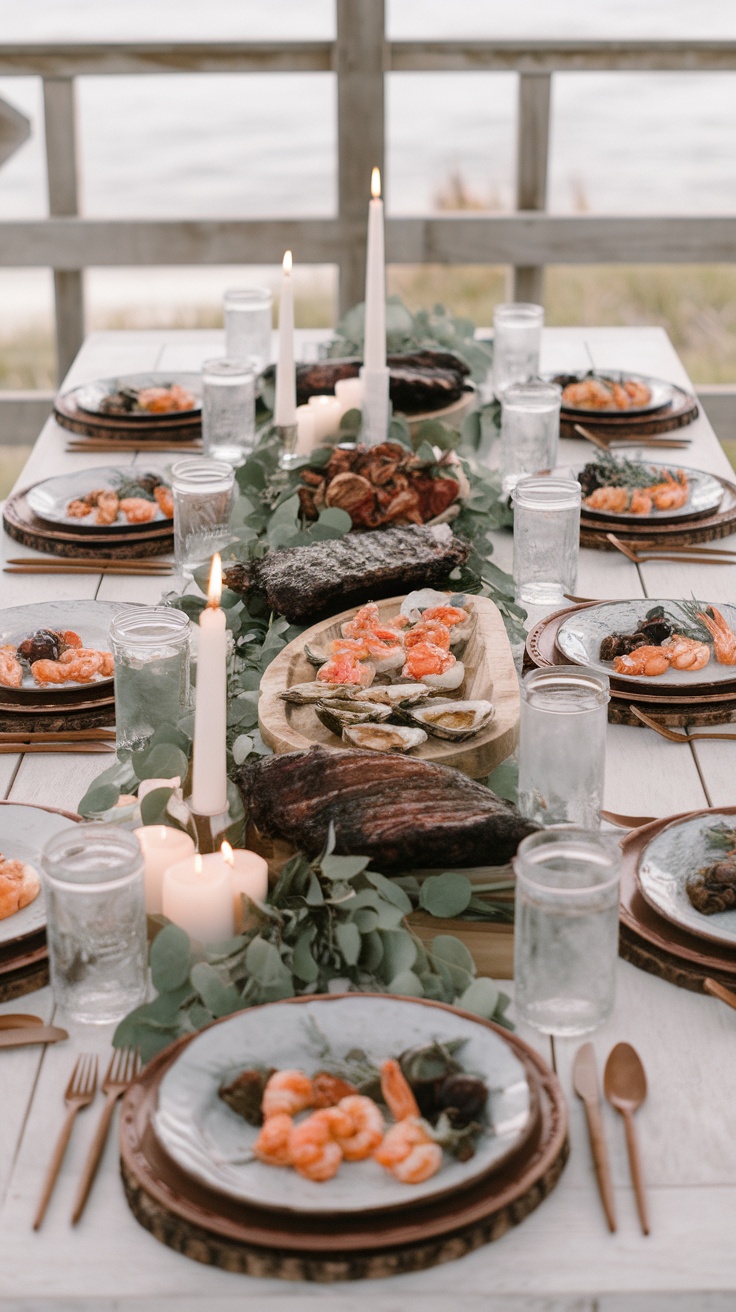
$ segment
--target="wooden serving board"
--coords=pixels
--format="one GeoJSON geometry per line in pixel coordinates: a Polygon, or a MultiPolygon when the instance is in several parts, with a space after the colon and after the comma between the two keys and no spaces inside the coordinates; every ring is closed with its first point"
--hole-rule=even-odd
{"type": "MultiPolygon", "coordinates": [[[[511,650],[501,614],[493,602],[483,597],[472,597],[478,621],[461,658],[465,667],[465,679],[460,689],[445,696],[454,700],[491,700],[495,708],[495,716],[488,728],[466,741],[452,742],[429,736],[426,742],[411,752],[413,756],[459,769],[473,778],[485,777],[512,753],[518,742],[519,710],[518,681],[511,650]]],[[[341,740],[322,724],[312,706],[299,706],[282,700],[280,693],[294,684],[313,681],[317,670],[304,656],[304,643],[327,649],[331,640],[341,635],[341,625],[356,614],[354,607],[307,630],[287,646],[268,667],[262,679],[259,706],[259,725],[264,741],[277,753],[305,750],[316,744],[334,748],[343,746],[341,740]]],[[[398,596],[378,603],[380,618],[387,620],[398,612],[404,597],[398,596]]]]}
{"type": "MultiPolygon", "coordinates": [[[[638,886],[636,872],[641,853],[648,842],[675,820],[686,818],[688,814],[709,814],[708,809],[667,817],[631,832],[621,840],[623,856],[620,903],[620,955],[637,967],[686,989],[703,992],[703,980],[710,976],[733,990],[736,985],[736,951],[689,933],[662,917],[647,903],[638,886]]],[[[710,808],[713,814],[736,814],[736,807],[710,808]]]]}
{"type": "MultiPolygon", "coordinates": [[[[489,1172],[461,1191],[383,1215],[317,1216],[279,1212],[244,1205],[207,1188],[179,1169],[159,1145],[151,1124],[159,1085],[168,1068],[194,1036],[179,1040],[151,1061],[123,1098],[120,1139],[122,1176],[128,1202],[137,1220],[161,1242],[195,1260],[242,1274],[283,1279],[321,1281],[379,1278],[426,1268],[458,1258],[499,1237],[523,1221],[555,1187],[568,1155],[567,1112],[559,1081],[535,1051],[513,1034],[482,1020],[508,1042],[524,1065],[540,1113],[535,1137],[499,1170],[489,1172]]],[[[295,998],[281,1005],[298,1005],[310,999],[295,998]]],[[[454,1010],[422,999],[422,1005],[454,1010]]]]}
{"type": "Polygon", "coordinates": [[[9,537],[34,550],[47,554],[62,557],[107,558],[112,560],[145,559],[174,551],[173,529],[168,525],[143,527],[138,531],[115,534],[103,531],[81,533],[70,526],[46,523],[35,515],[27,503],[27,490],[12,495],[5,504],[3,511],[3,524],[9,537]]]}

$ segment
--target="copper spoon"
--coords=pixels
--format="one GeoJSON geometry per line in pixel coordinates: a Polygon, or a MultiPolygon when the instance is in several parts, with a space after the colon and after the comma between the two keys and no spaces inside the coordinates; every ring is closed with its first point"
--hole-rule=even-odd
{"type": "Polygon", "coordinates": [[[634,1112],[644,1103],[647,1092],[646,1074],[638,1054],[632,1046],[626,1043],[618,1043],[609,1054],[604,1073],[604,1090],[607,1100],[624,1118],[627,1148],[632,1179],[642,1231],[646,1236],[649,1230],[644,1181],[633,1117],[634,1112]]]}

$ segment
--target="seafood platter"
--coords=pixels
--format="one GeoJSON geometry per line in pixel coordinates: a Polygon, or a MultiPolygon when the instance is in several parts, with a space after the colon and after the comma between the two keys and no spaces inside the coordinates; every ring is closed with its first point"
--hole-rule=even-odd
{"type": "Polygon", "coordinates": [[[462,1011],[429,1001],[357,993],[289,999],[240,1012],[172,1045],[151,1061],[123,1098],[120,1152],[126,1193],[133,1212],[164,1242],[179,1248],[196,1237],[199,1259],[232,1270],[318,1280],[368,1278],[425,1267],[456,1257],[518,1223],[554,1188],[567,1156],[567,1118],[559,1083],[537,1054],[513,1034],[462,1011]]]}
{"type": "Polygon", "coordinates": [[[60,831],[79,819],[78,815],[36,805],[0,801],[0,1001],[6,1001],[43,986],[47,981],[47,955],[45,935],[46,917],[44,895],[40,879],[41,854],[46,843],[60,831]]]}
{"type": "Polygon", "coordinates": [[[573,471],[582,488],[582,514],[587,518],[637,527],[641,525],[657,525],[664,522],[689,520],[713,514],[718,510],[724,498],[724,489],[719,479],[708,472],[616,457],[606,453],[573,471]]]}
{"type": "Polygon", "coordinates": [[[403,597],[368,603],[313,626],[289,644],[269,666],[261,682],[259,724],[264,741],[276,752],[290,752],[319,744],[335,748],[343,746],[369,751],[409,753],[418,758],[454,766],[477,778],[487,774],[513,751],[518,736],[519,696],[513,658],[500,613],[490,600],[421,587],[403,597]]]}
{"type": "Polygon", "coordinates": [[[736,978],[736,807],[721,807],[657,820],[631,833],[622,841],[623,859],[621,891],[621,953],[633,963],[680,986],[699,991],[709,976],[734,989],[736,978]]]}
{"type": "Polygon", "coordinates": [[[155,525],[171,532],[173,523],[173,497],[171,488],[160,473],[132,468],[102,467],[50,478],[36,484],[26,494],[27,503],[34,514],[48,523],[74,527],[81,531],[97,532],[101,529],[126,532],[142,525],[155,525]]]}
{"type": "Polygon", "coordinates": [[[92,437],[129,438],[133,435],[144,443],[146,438],[195,438],[201,434],[201,378],[197,373],[146,373],[127,375],[93,381],[57,395],[54,404],[54,416],[60,425],[73,432],[92,437]]]}

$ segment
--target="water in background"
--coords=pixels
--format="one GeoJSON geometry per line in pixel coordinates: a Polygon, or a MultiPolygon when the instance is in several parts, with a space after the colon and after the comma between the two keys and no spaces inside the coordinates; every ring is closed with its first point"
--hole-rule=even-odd
{"type": "MultiPolygon", "coordinates": [[[[335,85],[330,74],[84,78],[78,81],[84,212],[89,216],[186,217],[333,214],[336,202],[335,85]]],[[[556,212],[733,213],[736,206],[736,74],[573,74],[554,77],[549,207],[556,212]]],[[[494,208],[512,207],[516,78],[511,74],[389,75],[387,101],[389,142],[385,191],[390,212],[402,214],[431,211],[451,175],[458,172],[472,196],[494,208]]],[[[125,0],[29,0],[24,7],[5,0],[1,40],[207,40],[329,37],[335,28],[332,0],[211,0],[206,7],[198,0],[125,0]]],[[[389,0],[389,32],[397,39],[418,35],[429,37],[736,37],[736,7],[731,0],[668,0],[520,0],[512,7],[498,0],[389,0]]],[[[33,138],[0,171],[0,218],[43,215],[46,211],[40,81],[36,79],[0,78],[0,93],[33,119],[33,138]]],[[[50,281],[47,275],[0,271],[0,314],[4,320],[49,304],[50,281]]],[[[152,297],[151,273],[122,276],[111,271],[94,276],[95,299],[152,297]]],[[[218,296],[225,273],[203,270],[189,279],[189,295],[197,296],[216,284],[218,296]]],[[[162,295],[181,295],[181,276],[161,275],[162,295]]]]}

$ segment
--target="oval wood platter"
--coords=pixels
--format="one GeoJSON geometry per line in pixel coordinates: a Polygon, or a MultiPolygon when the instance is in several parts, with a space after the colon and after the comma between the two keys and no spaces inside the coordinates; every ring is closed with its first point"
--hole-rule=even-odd
{"type": "Polygon", "coordinates": [[[423,423],[436,420],[443,422],[452,429],[460,430],[465,416],[476,404],[476,390],[474,386],[469,388],[454,402],[437,410],[411,414],[399,412],[406,422],[413,437],[417,433],[419,428],[423,423]]]}
{"type": "MultiPolygon", "coordinates": [[[[122,1173],[128,1203],[139,1222],[164,1244],[197,1261],[240,1273],[294,1280],[331,1281],[383,1277],[426,1268],[458,1258],[518,1225],[554,1188],[568,1156],[566,1105],[558,1080],[536,1052],[516,1036],[480,1020],[501,1034],[524,1064],[539,1102],[540,1115],[535,1139],[500,1170],[486,1174],[463,1191],[386,1215],[314,1216],[276,1213],[244,1205],[204,1187],[174,1164],[159,1145],[152,1128],[158,1085],[169,1067],[193,1036],[184,1037],[153,1059],[125,1095],[121,1115],[120,1142],[122,1173]]],[[[287,999],[282,1005],[299,1005],[308,998],[287,999]]],[[[422,1005],[445,1007],[422,999],[422,1005]]]]}
{"type": "Polygon", "coordinates": [[[10,496],[3,509],[3,525],[9,537],[34,550],[54,556],[104,558],[120,560],[149,558],[173,551],[173,531],[169,525],[151,527],[124,534],[96,533],[90,532],[80,533],[70,526],[49,524],[37,517],[28,505],[26,494],[30,488],[10,496]]]}
{"type": "Polygon", "coordinates": [[[660,916],[645,900],[639,888],[636,873],[641,854],[646,844],[674,820],[685,818],[689,815],[736,813],[735,806],[713,808],[663,818],[630,833],[621,840],[623,858],[621,878],[619,951],[621,956],[639,968],[689,990],[702,992],[704,978],[711,977],[733,989],[736,985],[736,951],[689,933],[660,916]]]}
{"type": "MultiPolygon", "coordinates": [[[[431,737],[410,755],[456,768],[474,778],[484,777],[512,753],[518,742],[519,710],[518,681],[510,645],[501,615],[494,603],[484,597],[472,597],[478,619],[461,659],[465,666],[465,679],[460,689],[448,695],[448,699],[490,700],[495,708],[495,716],[488,728],[469,740],[454,743],[431,737]]],[[[259,726],[264,741],[276,753],[305,750],[316,744],[336,748],[342,746],[341,740],[321,723],[312,706],[299,706],[282,700],[280,693],[294,684],[315,680],[316,669],[304,656],[304,643],[326,648],[332,639],[340,636],[342,624],[357,612],[352,608],[307,630],[287,646],[268,667],[262,679],[259,706],[259,726]]],[[[378,603],[380,616],[386,620],[397,613],[404,598],[399,596],[378,603]]]]}

